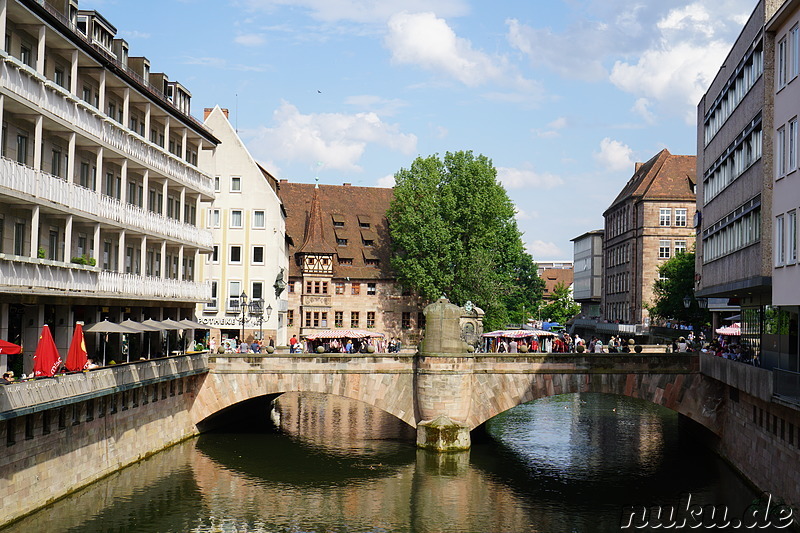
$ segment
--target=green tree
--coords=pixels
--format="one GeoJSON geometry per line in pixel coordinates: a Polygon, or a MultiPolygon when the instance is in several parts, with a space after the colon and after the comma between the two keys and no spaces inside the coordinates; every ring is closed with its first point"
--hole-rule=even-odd
{"type": "Polygon", "coordinates": [[[694,297],[695,252],[679,252],[659,267],[660,278],[654,282],[654,301],[652,305],[647,306],[651,317],[681,321],[687,324],[698,326],[707,325],[710,321],[710,316],[707,309],[701,309],[694,297]],[[689,308],[685,308],[684,299],[687,295],[691,300],[689,308]]]}
{"type": "Polygon", "coordinates": [[[415,291],[427,300],[433,300],[445,294],[452,302],[463,305],[468,299],[486,311],[485,324],[488,329],[502,326],[515,316],[524,305],[531,309],[540,300],[543,284],[536,274],[536,267],[530,255],[526,253],[514,216],[514,207],[505,190],[498,182],[491,160],[482,155],[475,156],[469,150],[445,154],[443,159],[437,155],[416,158],[409,169],[402,169],[395,174],[394,199],[387,214],[393,250],[392,265],[402,285],[415,291]]]}
{"type": "Polygon", "coordinates": [[[564,282],[559,282],[554,286],[551,301],[543,307],[541,311],[542,318],[564,325],[569,320],[579,313],[581,308],[573,299],[568,286],[564,282]]]}

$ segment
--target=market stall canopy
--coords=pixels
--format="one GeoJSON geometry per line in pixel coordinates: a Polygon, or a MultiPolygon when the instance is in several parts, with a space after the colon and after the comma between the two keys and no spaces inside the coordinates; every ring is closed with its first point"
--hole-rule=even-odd
{"type": "Polygon", "coordinates": [[[524,338],[533,336],[540,337],[552,337],[556,335],[552,332],[541,330],[499,330],[488,333],[484,333],[482,337],[494,337],[517,338],[524,338]]]}
{"type": "Polygon", "coordinates": [[[729,326],[722,327],[715,330],[717,334],[723,335],[734,336],[741,336],[741,330],[740,323],[734,323],[729,326]]]}
{"type": "Polygon", "coordinates": [[[0,340],[0,354],[12,355],[21,353],[22,349],[21,346],[12,343],[4,340],[0,340]]]}
{"type": "Polygon", "coordinates": [[[123,325],[111,322],[105,318],[104,320],[90,325],[83,328],[83,331],[89,333],[133,333],[138,334],[140,331],[123,325]]]}
{"type": "Polygon", "coordinates": [[[177,322],[183,325],[186,329],[204,329],[206,330],[211,328],[207,325],[204,325],[189,319],[183,319],[177,322]]]}
{"type": "Polygon", "coordinates": [[[372,331],[356,329],[343,329],[339,330],[324,330],[316,331],[305,336],[308,340],[325,339],[349,338],[353,339],[358,338],[382,337],[386,336],[382,333],[372,331]]]}

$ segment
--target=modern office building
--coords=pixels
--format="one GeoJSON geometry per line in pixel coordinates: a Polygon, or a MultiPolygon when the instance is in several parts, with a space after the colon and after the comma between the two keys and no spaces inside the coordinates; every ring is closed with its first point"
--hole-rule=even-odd
{"type": "Polygon", "coordinates": [[[650,318],[644,304],[652,304],[655,282],[659,276],[658,267],[678,252],[690,250],[694,243],[694,232],[690,226],[695,210],[695,187],[696,165],[695,157],[688,155],[673,155],[665,148],[645,163],[637,163],[634,173],[612,204],[604,213],[604,274],[602,304],[603,318],[610,322],[648,326],[650,318]]]}
{"type": "Polygon", "coordinates": [[[740,306],[741,342],[761,354],[763,363],[771,366],[769,350],[762,351],[765,317],[772,305],[772,276],[776,257],[772,245],[773,219],[772,215],[773,187],[779,179],[787,177],[788,154],[773,166],[773,133],[784,138],[776,144],[787,147],[792,125],[788,115],[780,125],[773,121],[773,105],[776,83],[772,60],[775,55],[774,37],[764,26],[780,6],[782,0],[760,0],[697,108],[697,214],[695,222],[697,240],[695,296],[728,299],[729,304],[740,306]]]}
{"type": "Polygon", "coordinates": [[[287,307],[288,251],[286,240],[284,207],[277,193],[278,181],[253,159],[228,120],[228,111],[217,107],[205,110],[205,125],[220,142],[215,151],[202,151],[201,166],[213,174],[216,199],[203,213],[204,226],[211,230],[213,237],[213,251],[201,266],[202,278],[210,283],[211,299],[198,306],[198,321],[210,327],[210,335],[219,341],[236,337],[251,341],[256,338],[269,342],[270,337],[278,347],[287,342],[285,324],[287,307]]]}
{"type": "MultiPolygon", "coordinates": [[[[201,203],[214,199],[213,177],[197,166],[200,151],[214,148],[218,141],[190,112],[191,95],[182,85],[150,70],[148,58],[129,56],[128,43],[115,37],[116,28],[95,11],[79,11],[77,1],[0,0],[0,34],[4,35],[0,65],[0,272],[0,337],[24,345],[24,356],[0,361],[20,372],[31,372],[32,357],[42,325],[48,324],[64,357],[76,321],[94,322],[100,319],[194,318],[195,305],[210,298],[210,286],[197,277],[197,266],[212,249],[211,232],[197,226],[201,203]]],[[[110,344],[108,356],[120,359],[121,344],[110,344]]],[[[97,335],[86,335],[89,351],[97,350],[97,335]]],[[[155,345],[152,353],[163,353],[164,347],[155,345]]]]}
{"type": "Polygon", "coordinates": [[[573,272],[573,299],[581,305],[581,319],[598,319],[602,316],[600,307],[602,296],[603,266],[603,245],[604,233],[602,229],[590,231],[572,239],[574,249],[573,272]]]}
{"type": "Polygon", "coordinates": [[[358,329],[373,330],[386,336],[400,338],[405,346],[416,345],[424,322],[422,301],[398,285],[390,266],[390,243],[386,213],[393,197],[393,189],[366,187],[303,184],[279,180],[279,195],[286,206],[286,232],[289,237],[289,260],[287,325],[288,335],[304,336],[324,329],[358,329]]]}

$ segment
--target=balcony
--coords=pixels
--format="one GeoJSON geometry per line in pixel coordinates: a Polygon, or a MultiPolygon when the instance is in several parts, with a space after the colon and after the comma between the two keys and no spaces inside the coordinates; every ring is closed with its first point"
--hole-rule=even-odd
{"type": "Polygon", "coordinates": [[[12,195],[26,200],[32,197],[62,206],[64,211],[80,215],[81,212],[92,217],[103,217],[127,228],[137,229],[149,234],[158,235],[168,239],[179,240],[191,245],[211,250],[213,242],[211,231],[177,221],[103,195],[99,193],[40,171],[24,166],[5,158],[0,158],[0,191],[7,188],[12,195]]]}
{"type": "Polygon", "coordinates": [[[0,254],[0,293],[43,295],[53,296],[55,292],[62,295],[94,298],[165,299],[187,302],[200,302],[211,300],[211,284],[149,277],[103,271],[96,267],[7,254],[0,254]]]}
{"type": "Polygon", "coordinates": [[[0,76],[3,80],[4,87],[21,99],[27,100],[33,108],[40,108],[58,117],[82,131],[83,135],[114,147],[129,158],[149,167],[156,169],[180,184],[199,192],[209,199],[214,197],[213,182],[210,176],[190,166],[171,154],[149,143],[106,117],[96,109],[65,89],[41,76],[34,70],[13,57],[2,53],[0,57],[0,76]]]}

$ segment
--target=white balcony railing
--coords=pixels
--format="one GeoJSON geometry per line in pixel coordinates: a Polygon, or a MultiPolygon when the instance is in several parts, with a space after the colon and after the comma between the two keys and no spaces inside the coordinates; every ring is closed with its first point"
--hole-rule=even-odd
{"type": "Polygon", "coordinates": [[[159,299],[169,299],[182,301],[201,302],[211,300],[211,288],[209,282],[194,282],[146,277],[142,276],[103,271],[93,267],[6,254],[0,254],[0,292],[28,293],[62,291],[66,294],[79,294],[89,297],[103,297],[159,299]]]}
{"type": "Polygon", "coordinates": [[[40,171],[24,166],[5,158],[0,158],[0,190],[6,188],[13,192],[25,194],[61,205],[71,213],[99,216],[115,222],[124,227],[138,229],[145,232],[185,242],[208,249],[214,244],[211,231],[177,221],[103,195],[97,192],[40,171]]]}
{"type": "Polygon", "coordinates": [[[209,197],[214,197],[212,177],[192,167],[170,154],[148,143],[101,114],[92,106],[38,74],[32,69],[12,56],[4,55],[0,64],[0,75],[6,88],[18,96],[72,124],[86,134],[112,146],[132,159],[159,171],[180,183],[209,197]]]}

